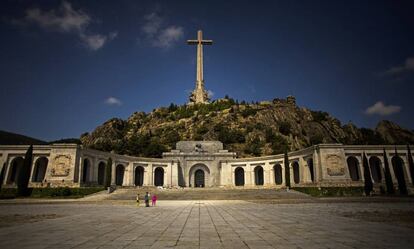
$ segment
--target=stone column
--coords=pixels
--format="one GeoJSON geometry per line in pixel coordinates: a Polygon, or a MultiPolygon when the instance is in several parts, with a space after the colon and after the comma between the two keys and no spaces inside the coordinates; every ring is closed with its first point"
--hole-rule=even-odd
{"type": "Polygon", "coordinates": [[[271,184],[271,171],[270,167],[269,162],[265,162],[264,166],[263,164],[264,174],[264,186],[270,186],[271,184]]]}

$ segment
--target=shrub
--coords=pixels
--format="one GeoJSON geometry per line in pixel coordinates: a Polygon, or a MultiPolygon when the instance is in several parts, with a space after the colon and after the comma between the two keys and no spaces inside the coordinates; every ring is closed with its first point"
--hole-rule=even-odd
{"type": "Polygon", "coordinates": [[[286,136],[290,134],[291,132],[291,126],[289,122],[284,121],[280,123],[279,128],[279,132],[284,135],[286,136]]]}
{"type": "Polygon", "coordinates": [[[280,154],[286,152],[284,151],[289,151],[289,144],[287,140],[282,136],[278,135],[276,135],[271,145],[273,155],[274,154],[280,154]]]}
{"type": "Polygon", "coordinates": [[[246,145],[245,149],[245,153],[254,155],[255,156],[260,156],[261,154],[261,150],[264,144],[263,143],[258,137],[255,137],[255,138],[249,141],[246,145]]]}
{"type": "Polygon", "coordinates": [[[329,114],[327,112],[317,111],[311,111],[311,115],[312,115],[314,121],[318,122],[327,121],[328,119],[329,114]]]}
{"type": "Polygon", "coordinates": [[[246,106],[246,108],[242,111],[241,112],[242,117],[246,118],[246,117],[250,116],[254,116],[257,112],[257,110],[250,107],[246,106]]]}

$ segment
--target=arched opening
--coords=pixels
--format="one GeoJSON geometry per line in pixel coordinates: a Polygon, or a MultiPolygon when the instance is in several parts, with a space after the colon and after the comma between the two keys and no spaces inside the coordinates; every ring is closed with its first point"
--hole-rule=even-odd
{"type": "Polygon", "coordinates": [[[264,175],[263,168],[261,166],[257,166],[257,168],[256,166],[254,170],[255,178],[255,185],[263,185],[264,183],[264,175]]]}
{"type": "Polygon", "coordinates": [[[3,163],[3,166],[0,172],[0,188],[1,190],[1,186],[3,185],[4,178],[6,167],[6,163],[3,163]]]}
{"type": "Polygon", "coordinates": [[[314,181],[314,170],[313,159],[311,158],[310,157],[307,161],[308,166],[310,174],[311,180],[313,183],[314,181]]]}
{"type": "Polygon", "coordinates": [[[135,186],[143,186],[144,172],[144,168],[141,166],[139,166],[135,168],[135,186]]]}
{"type": "Polygon", "coordinates": [[[244,170],[242,167],[237,167],[235,170],[235,185],[238,186],[244,186],[245,183],[244,170]]]}
{"type": "Polygon", "coordinates": [[[199,169],[195,171],[194,184],[195,187],[205,187],[205,174],[203,170],[201,169],[199,169]]]}
{"type": "Polygon", "coordinates": [[[376,183],[381,183],[382,178],[381,161],[379,158],[375,156],[371,156],[369,160],[370,169],[373,181],[376,183]]]}
{"type": "Polygon", "coordinates": [[[295,184],[299,184],[300,180],[299,170],[299,166],[298,161],[297,163],[296,161],[292,163],[293,174],[294,182],[295,184]]]}
{"type": "Polygon", "coordinates": [[[85,157],[83,165],[82,178],[82,182],[84,183],[88,183],[90,180],[90,174],[91,168],[89,160],[86,158],[85,157]]]}
{"type": "Polygon", "coordinates": [[[105,177],[105,172],[106,164],[104,162],[100,162],[98,166],[98,184],[100,185],[104,185],[105,177]]]}
{"type": "Polygon", "coordinates": [[[125,169],[123,165],[122,164],[118,164],[116,167],[116,174],[115,183],[117,186],[121,186],[123,185],[125,169]]]}
{"type": "Polygon", "coordinates": [[[154,185],[157,186],[163,186],[164,184],[164,169],[162,167],[158,167],[155,169],[154,176],[154,185]]]}
{"type": "Polygon", "coordinates": [[[359,173],[359,163],[358,161],[355,157],[351,156],[347,158],[347,163],[350,176],[353,182],[354,181],[359,181],[360,178],[359,173]]]}
{"type": "Polygon", "coordinates": [[[210,175],[210,171],[208,167],[204,164],[194,164],[190,169],[188,175],[189,175],[189,179],[188,183],[190,187],[198,187],[200,186],[196,186],[196,179],[198,176],[201,180],[201,173],[199,170],[203,171],[204,177],[203,175],[204,182],[199,184],[203,184],[203,187],[212,185],[209,177],[210,175]],[[198,172],[197,174],[196,176],[196,172],[198,172]]]}
{"type": "Polygon", "coordinates": [[[45,157],[41,157],[37,159],[35,163],[34,170],[33,168],[32,182],[43,182],[43,181],[45,177],[48,163],[48,159],[45,157]]]}
{"type": "Polygon", "coordinates": [[[405,178],[404,169],[404,163],[402,159],[398,156],[394,156],[392,159],[392,163],[395,176],[398,182],[398,187],[400,194],[404,194],[404,195],[408,193],[407,190],[405,178]]]}
{"type": "Polygon", "coordinates": [[[273,168],[274,169],[274,173],[275,181],[276,185],[278,185],[282,184],[283,180],[282,175],[282,168],[280,164],[276,164],[273,168]]]}
{"type": "Polygon", "coordinates": [[[24,159],[21,157],[17,157],[13,159],[10,165],[11,165],[9,171],[7,182],[9,184],[17,183],[16,182],[18,178],[18,175],[21,169],[22,166],[23,168],[23,163],[24,159]]]}

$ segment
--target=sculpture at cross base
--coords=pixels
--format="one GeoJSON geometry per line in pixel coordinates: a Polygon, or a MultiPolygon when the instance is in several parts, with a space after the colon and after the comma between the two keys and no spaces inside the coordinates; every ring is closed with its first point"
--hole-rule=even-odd
{"type": "Polygon", "coordinates": [[[209,98],[208,93],[205,89],[204,87],[203,68],[203,45],[212,45],[213,40],[203,40],[202,33],[200,29],[197,34],[197,40],[187,40],[188,45],[197,45],[197,63],[196,84],[195,88],[192,92],[190,96],[190,103],[188,104],[196,104],[201,103],[206,104],[204,103],[209,103],[209,98]]]}

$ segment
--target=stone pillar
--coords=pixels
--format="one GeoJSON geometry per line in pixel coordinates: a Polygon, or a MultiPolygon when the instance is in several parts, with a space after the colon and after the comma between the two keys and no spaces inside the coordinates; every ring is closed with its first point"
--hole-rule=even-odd
{"type": "Polygon", "coordinates": [[[271,179],[270,181],[271,175],[271,171],[270,167],[269,162],[264,162],[266,163],[262,166],[264,171],[264,177],[263,175],[264,179],[263,178],[264,182],[264,186],[270,186],[271,184],[271,179]]]}
{"type": "Polygon", "coordinates": [[[134,176],[133,163],[131,162],[130,161],[126,167],[125,166],[125,171],[124,178],[125,180],[123,185],[126,186],[134,186],[134,181],[133,183],[134,176]]]}

